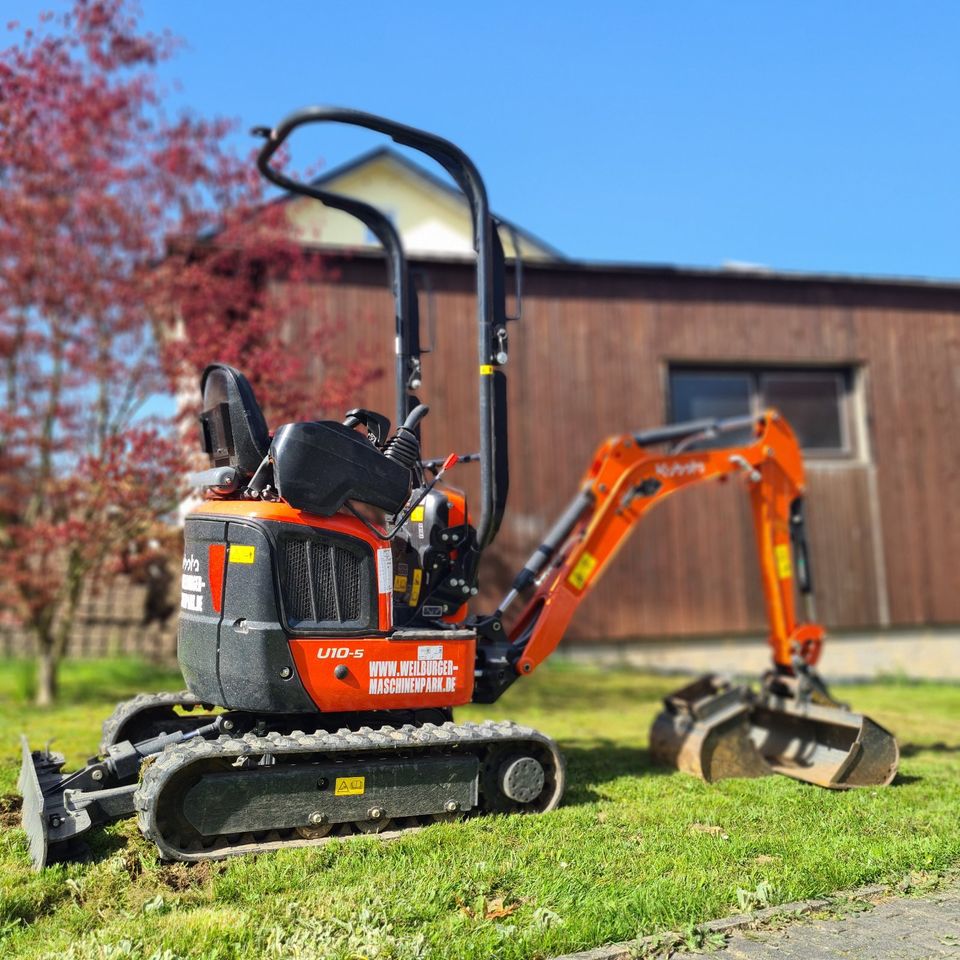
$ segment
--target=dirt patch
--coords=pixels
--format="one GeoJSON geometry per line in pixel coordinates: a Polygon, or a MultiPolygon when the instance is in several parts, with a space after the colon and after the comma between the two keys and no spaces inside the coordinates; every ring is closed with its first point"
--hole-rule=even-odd
{"type": "Polygon", "coordinates": [[[20,796],[11,794],[0,795],[0,828],[7,829],[12,829],[20,826],[20,812],[22,804],[22,799],[20,796]]]}
{"type": "Polygon", "coordinates": [[[161,883],[175,892],[184,892],[207,884],[215,874],[214,864],[207,862],[201,862],[196,864],[176,863],[163,866],[158,870],[158,877],[161,883]]]}
{"type": "Polygon", "coordinates": [[[688,832],[692,834],[698,833],[716,836],[723,840],[729,840],[729,836],[721,826],[702,823],[691,823],[688,828],[688,832]]]}
{"type": "Polygon", "coordinates": [[[127,875],[131,882],[134,882],[144,874],[144,869],[143,864],[140,858],[135,852],[121,848],[119,855],[119,865],[127,875]]]}

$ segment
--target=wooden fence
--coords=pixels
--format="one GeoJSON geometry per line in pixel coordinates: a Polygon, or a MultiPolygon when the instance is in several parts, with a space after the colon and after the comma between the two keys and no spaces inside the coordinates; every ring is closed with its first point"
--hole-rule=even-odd
{"type": "MultiPolygon", "coordinates": [[[[144,624],[148,590],[144,584],[136,583],[127,577],[121,577],[82,598],[75,626],[70,638],[67,653],[71,657],[98,657],[124,655],[137,655],[151,660],[170,661],[176,658],[176,635],[177,615],[176,608],[164,624],[158,620],[144,624]]],[[[0,623],[0,657],[29,656],[35,652],[34,640],[27,631],[11,622],[0,623]]],[[[170,601],[179,606],[179,582],[170,587],[170,601]]]]}

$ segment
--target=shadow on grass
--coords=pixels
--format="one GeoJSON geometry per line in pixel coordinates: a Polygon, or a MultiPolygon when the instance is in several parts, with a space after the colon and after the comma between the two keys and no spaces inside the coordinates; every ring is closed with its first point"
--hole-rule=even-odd
{"type": "Polygon", "coordinates": [[[600,741],[588,746],[560,747],[567,763],[567,788],[563,800],[564,806],[593,803],[601,798],[594,788],[602,784],[625,777],[667,776],[676,773],[674,769],[653,763],[648,749],[642,748],[626,747],[610,741],[600,741]]]}
{"type": "Polygon", "coordinates": [[[911,785],[915,783],[922,782],[924,778],[919,776],[902,774],[898,772],[890,785],[894,787],[907,786],[911,785]]]}
{"type": "MultiPolygon", "coordinates": [[[[562,746],[561,750],[567,761],[567,790],[563,801],[564,805],[574,805],[594,802],[601,797],[591,788],[623,777],[669,776],[676,773],[677,769],[654,762],[648,749],[627,747],[608,741],[598,741],[592,746],[562,746]]],[[[926,751],[960,752],[960,746],[952,747],[942,744],[929,747],[907,744],[900,750],[903,757],[926,751]]],[[[891,785],[895,787],[907,786],[924,781],[922,777],[898,772],[891,785]]],[[[822,788],[811,785],[815,789],[822,788]]]]}
{"type": "Polygon", "coordinates": [[[900,746],[900,753],[901,757],[912,757],[922,753],[960,753],[960,744],[953,745],[949,745],[943,742],[938,742],[931,744],[927,744],[905,743],[900,746]]]}

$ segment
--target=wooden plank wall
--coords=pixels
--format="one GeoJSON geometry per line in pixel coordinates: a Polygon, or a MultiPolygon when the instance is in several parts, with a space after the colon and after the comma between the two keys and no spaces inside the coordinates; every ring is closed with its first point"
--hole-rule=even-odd
{"type": "MultiPolygon", "coordinates": [[[[953,420],[960,408],[960,290],[925,286],[714,275],[652,270],[605,270],[572,266],[527,267],[523,321],[511,327],[510,392],[511,492],[505,525],[485,571],[486,589],[505,584],[574,492],[598,442],[607,435],[655,426],[666,418],[666,373],[669,362],[852,364],[859,370],[866,413],[863,462],[810,464],[809,512],[819,618],[832,629],[960,623],[960,592],[955,564],[960,554],[960,434],[953,420]]],[[[745,497],[736,483],[687,491],[651,514],[580,610],[568,636],[582,641],[762,632],[764,620],[745,497]]],[[[433,406],[424,431],[430,455],[475,449],[477,416],[473,275],[467,264],[419,263],[432,291],[421,307],[438,315],[436,351],[426,359],[423,398],[433,406]]],[[[344,321],[344,354],[363,355],[387,371],[357,402],[392,414],[392,312],[381,262],[360,257],[338,263],[338,282],[317,289],[313,315],[344,321]]],[[[462,466],[456,481],[471,491],[474,467],[462,466]]]]}
{"type": "MultiPolygon", "coordinates": [[[[75,623],[68,642],[67,655],[76,658],[134,655],[155,661],[171,663],[177,659],[177,628],[180,593],[179,576],[171,579],[170,598],[175,613],[164,623],[155,621],[145,626],[143,622],[146,602],[146,587],[121,574],[109,583],[88,590],[81,599],[75,623]]],[[[34,637],[11,618],[0,617],[0,657],[29,657],[36,653],[34,637]]],[[[179,567],[180,557],[171,560],[179,567]]]]}

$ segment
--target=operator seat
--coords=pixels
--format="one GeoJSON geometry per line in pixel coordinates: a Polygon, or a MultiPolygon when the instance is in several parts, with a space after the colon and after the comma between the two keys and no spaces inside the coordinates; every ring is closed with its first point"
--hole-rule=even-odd
{"type": "Polygon", "coordinates": [[[202,445],[214,468],[231,467],[238,473],[238,484],[231,489],[241,488],[255,475],[268,453],[273,468],[272,481],[278,495],[292,507],[318,516],[333,516],[353,499],[397,514],[409,496],[412,478],[410,465],[395,455],[386,454],[349,425],[332,421],[297,422],[280,425],[272,439],[262,412],[246,377],[228,364],[217,363],[207,366],[201,378],[203,406],[200,416],[202,445]]]}
{"type": "Polygon", "coordinates": [[[213,363],[206,367],[201,378],[201,388],[203,403],[200,417],[202,449],[210,458],[212,467],[234,467],[243,480],[252,477],[268,452],[271,441],[266,421],[249,382],[245,376],[233,367],[223,363],[213,363]]]}

